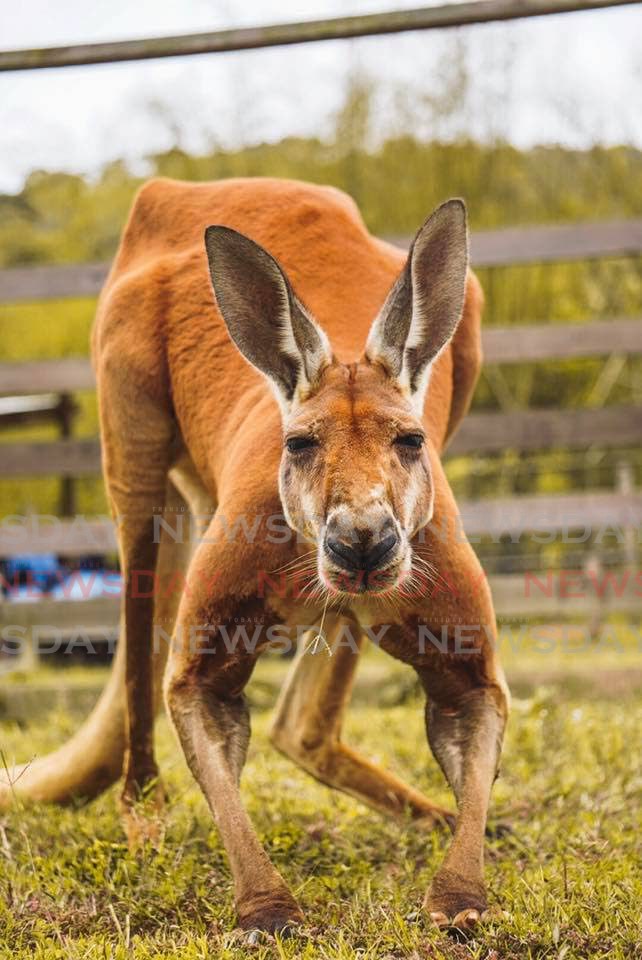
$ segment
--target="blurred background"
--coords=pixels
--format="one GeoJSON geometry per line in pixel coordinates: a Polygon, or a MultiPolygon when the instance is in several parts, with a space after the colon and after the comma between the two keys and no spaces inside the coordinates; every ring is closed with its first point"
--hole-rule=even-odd
{"type": "MultiPolygon", "coordinates": [[[[144,179],[158,175],[194,180],[257,175],[292,177],[339,186],[355,197],[371,232],[404,243],[437,203],[453,195],[465,197],[471,220],[474,260],[486,294],[484,368],[470,417],[448,455],[447,469],[472,539],[493,582],[500,616],[508,623],[546,621],[588,625],[594,643],[604,622],[639,623],[640,504],[642,410],[642,112],[642,63],[639,56],[640,8],[636,5],[529,19],[221,54],[0,74],[0,548],[5,598],[3,624],[50,622],[115,632],[117,599],[105,594],[103,577],[117,567],[100,472],[95,394],[86,358],[96,292],[119,238],[134,192],[144,179]],[[96,519],[94,548],[73,538],[73,517],[96,519]],[[46,537],[26,518],[42,515],[69,518],[46,537]],[[578,573],[574,595],[561,582],[567,569],[578,573]],[[93,572],[88,580],[64,581],[78,569],[93,572]],[[25,602],[57,604],[27,611],[25,602]]],[[[232,27],[411,8],[395,0],[359,2],[172,2],[49,3],[33,0],[0,11],[3,50],[210,31],[232,27]]]]}

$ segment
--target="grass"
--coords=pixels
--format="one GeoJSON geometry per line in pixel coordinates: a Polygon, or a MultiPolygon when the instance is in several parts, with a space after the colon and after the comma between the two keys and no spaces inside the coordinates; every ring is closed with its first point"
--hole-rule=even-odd
{"type": "MultiPolygon", "coordinates": [[[[632,958],[641,954],[639,845],[642,778],[639,759],[640,675],[627,684],[594,681],[589,698],[577,690],[588,670],[568,683],[553,672],[551,683],[527,687],[522,676],[509,728],[501,775],[493,791],[492,820],[509,824],[512,832],[487,842],[487,871],[491,900],[510,914],[465,943],[431,929],[416,915],[423,892],[444,851],[448,838],[440,832],[425,833],[411,823],[384,819],[350,799],[321,786],[274,751],[267,740],[269,710],[254,709],[252,745],[243,780],[243,795],[264,844],[305,908],[306,926],[289,941],[271,940],[250,949],[236,935],[228,866],[215,828],[164,718],[158,726],[158,745],[163,773],[171,795],[166,838],[160,850],[136,859],[128,854],[118,819],[115,789],[80,810],[20,807],[0,817],[0,935],[12,960],[122,958],[303,958],[386,960],[405,958],[509,960],[513,958],[632,958]]],[[[420,701],[411,694],[404,704],[382,707],[375,695],[362,692],[349,716],[345,738],[440,802],[451,803],[449,792],[426,746],[420,701]]],[[[78,719],[65,710],[34,719],[25,729],[10,721],[0,725],[3,751],[9,762],[51,749],[73,730],[78,719]]],[[[380,653],[365,671],[373,676],[388,662],[380,653]]],[[[263,683],[271,681],[279,668],[268,662],[263,683]]]]}

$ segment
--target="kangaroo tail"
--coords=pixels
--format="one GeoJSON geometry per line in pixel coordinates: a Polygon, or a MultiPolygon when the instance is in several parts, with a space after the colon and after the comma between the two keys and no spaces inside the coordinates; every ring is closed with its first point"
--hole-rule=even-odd
{"type": "MultiPolygon", "coordinates": [[[[118,643],[108,682],[92,712],[72,738],[54,752],[10,770],[0,769],[0,811],[9,807],[16,800],[65,804],[77,799],[92,799],[121,777],[126,747],[125,642],[118,643]]],[[[188,557],[188,545],[171,542],[163,533],[160,546],[157,568],[159,582],[179,565],[183,567],[188,557]]],[[[149,637],[153,647],[152,663],[156,704],[160,705],[163,672],[167,655],[167,643],[154,643],[149,637]]],[[[155,617],[166,625],[167,632],[171,632],[171,623],[175,618],[179,597],[175,594],[165,595],[161,592],[155,600],[155,617]]],[[[172,483],[167,483],[170,502],[185,504],[172,483]]],[[[122,628],[119,636],[125,637],[122,628]]]]}
{"type": "Polygon", "coordinates": [[[10,770],[0,770],[0,809],[10,806],[14,798],[65,804],[77,797],[92,798],[114,782],[121,775],[125,745],[125,724],[124,673],[125,653],[124,644],[118,644],[109,680],[93,711],[73,737],[59,749],[48,755],[10,770]]]}

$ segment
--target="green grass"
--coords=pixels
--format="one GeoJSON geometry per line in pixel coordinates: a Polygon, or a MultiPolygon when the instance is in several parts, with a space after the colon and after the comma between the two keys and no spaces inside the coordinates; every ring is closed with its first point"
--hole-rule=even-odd
{"type": "MultiPolygon", "coordinates": [[[[641,952],[639,855],[641,776],[638,745],[642,720],[639,671],[629,670],[631,683],[611,685],[605,673],[593,674],[590,697],[581,694],[582,675],[528,688],[522,679],[509,727],[501,775],[494,789],[491,820],[510,824],[512,833],[487,842],[487,875],[492,901],[510,914],[464,944],[432,929],[415,916],[427,883],[443,854],[448,837],[439,832],[425,833],[411,823],[383,819],[349,798],[324,788],[275,752],[267,740],[269,710],[253,710],[253,741],[243,780],[243,793],[260,836],[304,908],[307,922],[295,939],[247,948],[237,938],[227,863],[211,819],[164,718],[159,725],[158,743],[163,773],[171,794],[166,838],[161,849],[137,860],[128,854],[119,823],[115,789],[81,810],[22,807],[0,817],[0,935],[15,960],[30,958],[231,958],[415,958],[502,960],[509,958],[632,958],[641,952]]],[[[411,696],[404,705],[383,707],[362,691],[349,717],[345,738],[443,803],[451,803],[449,792],[425,744],[420,701],[411,696]]],[[[61,711],[34,720],[25,730],[6,722],[0,726],[2,749],[9,762],[49,750],[72,731],[77,720],[61,711]]],[[[264,682],[270,682],[279,668],[267,662],[264,682]]]]}

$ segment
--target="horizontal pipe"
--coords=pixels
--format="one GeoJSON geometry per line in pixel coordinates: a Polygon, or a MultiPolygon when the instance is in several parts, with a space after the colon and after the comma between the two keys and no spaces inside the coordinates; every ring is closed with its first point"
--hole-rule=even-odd
{"type": "Polygon", "coordinates": [[[0,51],[0,71],[16,71],[152,59],[210,53],[219,53],[322,41],[398,33],[416,30],[426,30],[598,9],[636,3],[640,0],[476,0],[470,2],[329,19],[229,29],[215,32],[66,46],[0,51]]]}

